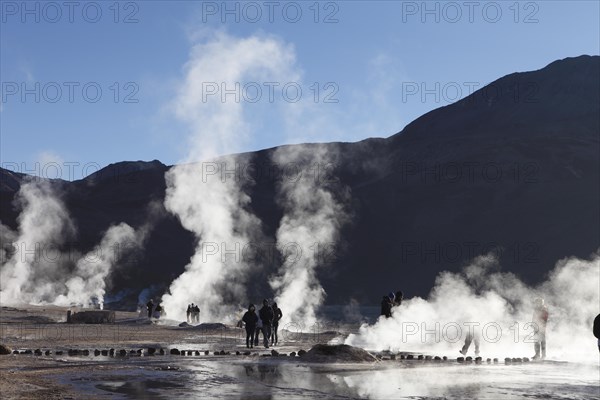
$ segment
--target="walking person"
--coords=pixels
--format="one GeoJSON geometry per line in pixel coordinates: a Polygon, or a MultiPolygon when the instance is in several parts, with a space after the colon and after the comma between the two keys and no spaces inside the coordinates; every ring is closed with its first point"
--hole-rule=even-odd
{"type": "Polygon", "coordinates": [[[271,334],[272,324],[274,315],[273,310],[269,304],[268,300],[264,298],[263,302],[263,306],[259,312],[259,317],[262,322],[262,328],[264,347],[269,349],[269,341],[271,334]]]}
{"type": "Polygon", "coordinates": [[[283,315],[281,310],[278,306],[277,303],[274,302],[272,307],[274,316],[273,319],[271,338],[271,345],[276,345],[278,342],[278,328],[279,322],[281,319],[283,315]]]}
{"type": "Polygon", "coordinates": [[[259,318],[256,313],[255,306],[252,304],[250,304],[247,312],[243,315],[242,320],[245,324],[246,336],[246,344],[247,348],[253,348],[254,341],[254,337],[256,330],[256,326],[259,318]]]}
{"type": "Polygon", "coordinates": [[[154,308],[154,304],[152,299],[151,298],[147,304],[146,303],[147,311],[148,318],[152,318],[153,308],[154,308]]]}

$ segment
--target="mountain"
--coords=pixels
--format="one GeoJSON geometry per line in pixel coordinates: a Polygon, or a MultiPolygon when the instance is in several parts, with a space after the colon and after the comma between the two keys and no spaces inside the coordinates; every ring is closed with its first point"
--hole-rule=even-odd
{"type": "MultiPolygon", "coordinates": [[[[335,174],[351,192],[351,222],[342,229],[340,246],[332,263],[320,269],[319,275],[331,305],[345,303],[352,299],[375,304],[384,293],[401,288],[407,296],[426,295],[440,270],[457,271],[475,256],[495,251],[504,270],[513,272],[529,283],[541,282],[559,259],[570,256],[587,258],[600,247],[600,56],[581,56],[557,61],[540,70],[507,75],[455,103],[432,111],[415,120],[398,133],[386,139],[369,139],[354,143],[330,143],[325,145],[336,155],[335,174]]],[[[112,223],[125,222],[139,227],[148,215],[144,211],[152,199],[162,203],[166,187],[164,176],[170,167],[156,161],[113,164],[79,181],[60,183],[67,206],[79,229],[78,249],[90,249],[112,223]]],[[[128,300],[134,302],[140,290],[153,285],[158,292],[181,273],[193,251],[195,239],[172,214],[163,213],[157,220],[144,251],[135,262],[119,271],[111,281],[111,293],[130,288],[128,300]]],[[[275,201],[274,180],[265,179],[248,189],[252,209],[263,222],[266,237],[273,237],[283,213],[275,201]]],[[[15,229],[18,210],[11,204],[24,175],[0,169],[2,195],[0,217],[3,223],[15,229]]],[[[274,263],[253,277],[252,296],[257,300],[269,292],[266,277],[278,264],[274,263]]],[[[244,154],[254,164],[267,165],[275,148],[244,154]]]]}

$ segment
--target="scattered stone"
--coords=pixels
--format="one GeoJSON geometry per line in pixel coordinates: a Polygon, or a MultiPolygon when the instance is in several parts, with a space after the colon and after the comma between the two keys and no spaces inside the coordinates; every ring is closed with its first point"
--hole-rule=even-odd
{"type": "Polygon", "coordinates": [[[143,353],[141,349],[138,349],[136,352],[138,356],[141,356],[142,354],[143,353]]]}
{"type": "Polygon", "coordinates": [[[134,350],[130,350],[129,354],[132,356],[136,355],[138,353],[134,350]]]}
{"type": "Polygon", "coordinates": [[[442,358],[438,356],[435,356],[434,358],[434,362],[435,361],[439,362],[442,361],[442,358]]]}
{"type": "Polygon", "coordinates": [[[447,361],[448,359],[448,357],[447,356],[443,356],[442,359],[443,361],[447,361]]]}
{"type": "Polygon", "coordinates": [[[307,352],[301,355],[299,350],[298,354],[306,361],[311,362],[373,362],[377,360],[373,355],[363,349],[344,344],[338,345],[317,344],[307,352]]]}
{"type": "Polygon", "coordinates": [[[109,354],[110,356],[114,356],[115,354],[115,349],[112,348],[109,350],[109,354]]]}
{"type": "Polygon", "coordinates": [[[123,349],[119,351],[119,355],[123,357],[127,355],[127,351],[123,349]]]}
{"type": "Polygon", "coordinates": [[[102,356],[108,356],[108,350],[102,350],[101,352],[102,356]]]}
{"type": "Polygon", "coordinates": [[[467,356],[465,359],[466,362],[472,362],[473,360],[474,359],[470,356],[467,356]]]}
{"type": "Polygon", "coordinates": [[[186,322],[183,322],[178,325],[180,327],[190,327],[191,325],[186,322]]]}
{"type": "Polygon", "coordinates": [[[95,349],[94,354],[94,356],[98,356],[102,353],[97,349],[95,349]]]}
{"type": "Polygon", "coordinates": [[[512,363],[512,359],[507,357],[506,359],[505,357],[505,364],[509,364],[512,363]]]}
{"type": "Polygon", "coordinates": [[[90,353],[88,349],[86,349],[82,351],[82,354],[85,356],[89,356],[90,353]]]}
{"type": "Polygon", "coordinates": [[[305,350],[301,349],[302,350],[299,350],[297,354],[298,354],[299,357],[301,357],[307,353],[305,350]]]}
{"type": "Polygon", "coordinates": [[[521,360],[526,363],[530,362],[530,359],[526,357],[525,357],[521,360]]]}
{"type": "Polygon", "coordinates": [[[11,353],[15,354],[19,354],[19,351],[17,350],[15,350],[11,353]]]}
{"type": "Polygon", "coordinates": [[[153,356],[156,352],[156,348],[152,347],[149,347],[147,351],[149,356],[153,356]]]}
{"type": "Polygon", "coordinates": [[[11,354],[12,350],[7,346],[2,344],[0,344],[0,355],[7,355],[11,354]]]}
{"type": "Polygon", "coordinates": [[[36,349],[34,352],[34,353],[36,356],[40,356],[42,355],[42,351],[40,349],[36,349]]]}
{"type": "Polygon", "coordinates": [[[247,351],[243,353],[244,356],[248,356],[252,353],[249,351],[247,351]]]}
{"type": "Polygon", "coordinates": [[[291,357],[295,357],[296,356],[296,352],[292,352],[288,355],[291,357]]]}
{"type": "Polygon", "coordinates": [[[393,353],[390,357],[391,360],[396,360],[396,355],[394,354],[393,353]]]}
{"type": "Polygon", "coordinates": [[[70,323],[101,324],[106,323],[115,323],[115,312],[106,310],[94,310],[92,311],[84,311],[73,313],[67,316],[67,322],[70,323]]]}
{"type": "Polygon", "coordinates": [[[424,358],[424,356],[422,355],[418,355],[418,360],[423,360],[424,358]]]}
{"type": "Polygon", "coordinates": [[[55,354],[59,356],[63,355],[63,351],[56,351],[55,354]]]}
{"type": "Polygon", "coordinates": [[[220,355],[221,354],[217,351],[216,351],[212,354],[216,355],[220,355]]]}
{"type": "Polygon", "coordinates": [[[260,356],[265,357],[271,357],[271,354],[263,354],[260,356]]]}
{"type": "Polygon", "coordinates": [[[238,356],[241,355],[240,351],[236,351],[236,355],[238,356]]]}
{"type": "Polygon", "coordinates": [[[516,362],[518,363],[522,363],[523,359],[522,361],[522,358],[516,358],[516,362]]]}
{"type": "Polygon", "coordinates": [[[272,351],[271,349],[271,355],[275,357],[279,356],[279,352],[277,350],[273,349],[272,351]]]}
{"type": "Polygon", "coordinates": [[[209,351],[207,349],[204,353],[205,355],[209,355],[209,351]]]}
{"type": "Polygon", "coordinates": [[[165,350],[161,348],[159,351],[159,355],[165,355],[165,350]]]}
{"type": "Polygon", "coordinates": [[[412,360],[414,359],[414,355],[410,354],[412,355],[407,355],[406,358],[406,360],[412,360]]]}
{"type": "Polygon", "coordinates": [[[464,357],[458,357],[457,360],[458,363],[464,363],[465,360],[464,357]]]}
{"type": "Polygon", "coordinates": [[[406,358],[406,356],[404,355],[400,355],[400,359],[403,360],[407,359],[406,358]]]}
{"type": "Polygon", "coordinates": [[[178,349],[174,348],[175,349],[171,349],[170,352],[171,355],[179,355],[180,353],[180,351],[178,349]]]}
{"type": "Polygon", "coordinates": [[[498,358],[494,358],[493,361],[493,363],[498,363],[499,362],[498,358]]]}
{"type": "Polygon", "coordinates": [[[50,350],[46,350],[45,353],[46,357],[47,356],[51,355],[52,352],[50,350]]]}
{"type": "Polygon", "coordinates": [[[200,356],[200,351],[196,350],[195,353],[196,356],[200,356]]]}
{"type": "Polygon", "coordinates": [[[427,361],[431,361],[432,360],[432,356],[428,356],[430,355],[426,356],[425,357],[426,362],[427,361]]]}
{"type": "Polygon", "coordinates": [[[481,364],[482,362],[482,357],[479,357],[479,356],[475,358],[475,362],[478,364],[481,364]]]}
{"type": "Polygon", "coordinates": [[[487,358],[486,361],[489,365],[492,361],[492,359],[491,358],[487,358]]]}
{"type": "Polygon", "coordinates": [[[223,350],[222,349],[219,353],[219,355],[226,355],[226,352],[223,350]]]}
{"type": "Polygon", "coordinates": [[[188,356],[193,356],[193,351],[191,350],[190,349],[187,353],[188,356]]]}

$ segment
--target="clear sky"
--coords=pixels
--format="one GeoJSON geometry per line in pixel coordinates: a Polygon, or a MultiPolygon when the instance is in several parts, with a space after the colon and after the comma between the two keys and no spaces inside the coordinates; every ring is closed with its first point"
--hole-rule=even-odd
{"type": "MultiPolygon", "coordinates": [[[[475,89],[511,72],[540,69],[554,60],[585,54],[600,54],[599,1],[459,1],[455,2],[367,1],[228,2],[179,1],[15,2],[2,0],[0,32],[1,128],[1,160],[4,167],[35,170],[34,162],[78,163],[70,177],[63,170],[61,179],[82,178],[84,164],[104,166],[117,161],[158,159],[171,165],[187,158],[190,132],[212,126],[203,120],[220,103],[238,102],[240,114],[231,114],[245,120],[244,132],[232,143],[216,147],[217,151],[246,151],[305,141],[355,141],[370,137],[388,137],[427,111],[453,102],[475,89]],[[239,77],[239,90],[231,79],[239,77]],[[231,91],[222,99],[222,88],[231,91]]],[[[211,136],[203,132],[202,141],[211,136]]]]}

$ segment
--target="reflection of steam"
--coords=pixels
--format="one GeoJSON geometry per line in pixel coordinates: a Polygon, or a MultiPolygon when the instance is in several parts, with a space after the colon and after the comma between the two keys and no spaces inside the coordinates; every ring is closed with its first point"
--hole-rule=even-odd
{"type": "Polygon", "coordinates": [[[270,283],[276,294],[278,304],[284,311],[284,320],[289,317],[308,327],[316,322],[315,314],[317,307],[321,305],[325,297],[325,293],[316,276],[317,267],[331,261],[324,259],[323,247],[332,245],[337,240],[340,227],[347,217],[343,204],[332,192],[328,180],[332,180],[323,166],[331,166],[331,157],[325,146],[291,146],[277,149],[273,156],[276,163],[297,163],[305,168],[296,180],[283,179],[279,185],[278,202],[285,212],[277,232],[278,247],[284,256],[283,264],[278,275],[271,278],[270,283]],[[294,255],[286,254],[289,244],[295,245],[301,250],[294,255]]]}
{"type": "Polygon", "coordinates": [[[224,157],[215,162],[193,163],[198,160],[214,160],[218,155],[234,152],[251,130],[242,103],[231,97],[222,100],[221,96],[205,96],[206,83],[232,88],[247,80],[284,81],[295,80],[296,76],[291,67],[294,61],[294,50],[274,38],[254,36],[240,39],[222,33],[216,33],[192,48],[190,59],[186,65],[186,77],[173,104],[174,114],[189,127],[189,151],[184,163],[171,168],[166,175],[167,187],[165,203],[166,209],[178,216],[183,226],[195,234],[198,240],[195,252],[182,275],[173,281],[162,301],[168,315],[176,319],[184,319],[187,304],[192,301],[202,306],[202,319],[224,318],[233,304],[237,305],[245,297],[246,275],[250,269],[245,260],[225,253],[248,242],[260,228],[260,221],[248,211],[250,199],[244,192],[235,170],[236,166],[249,160],[233,156],[224,157]],[[221,249],[217,254],[211,254],[208,247],[221,249]]]}
{"type": "Polygon", "coordinates": [[[600,295],[598,286],[600,277],[600,257],[596,255],[589,261],[572,258],[560,261],[544,283],[534,288],[529,287],[512,274],[491,271],[497,266],[494,257],[479,257],[460,274],[443,272],[439,275],[428,300],[417,298],[406,300],[401,307],[394,309],[392,319],[381,318],[374,326],[362,325],[358,334],[349,336],[345,343],[375,350],[387,349],[409,351],[446,352],[456,356],[469,328],[474,330],[482,335],[482,354],[491,357],[520,357],[533,355],[533,327],[527,324],[532,321],[533,299],[539,296],[545,297],[550,313],[547,331],[548,357],[569,360],[585,360],[597,362],[597,356],[594,352],[594,339],[590,332],[591,323],[598,310],[600,295]]]}
{"type": "MultiPolygon", "coordinates": [[[[16,198],[23,210],[18,218],[19,227],[13,255],[2,265],[0,273],[0,291],[3,303],[37,303],[53,300],[61,285],[61,278],[64,273],[61,263],[56,261],[60,256],[60,246],[74,233],[75,229],[62,201],[56,194],[48,181],[37,179],[32,179],[22,184],[16,198]]],[[[5,232],[3,238],[11,235],[5,232]]]]}

